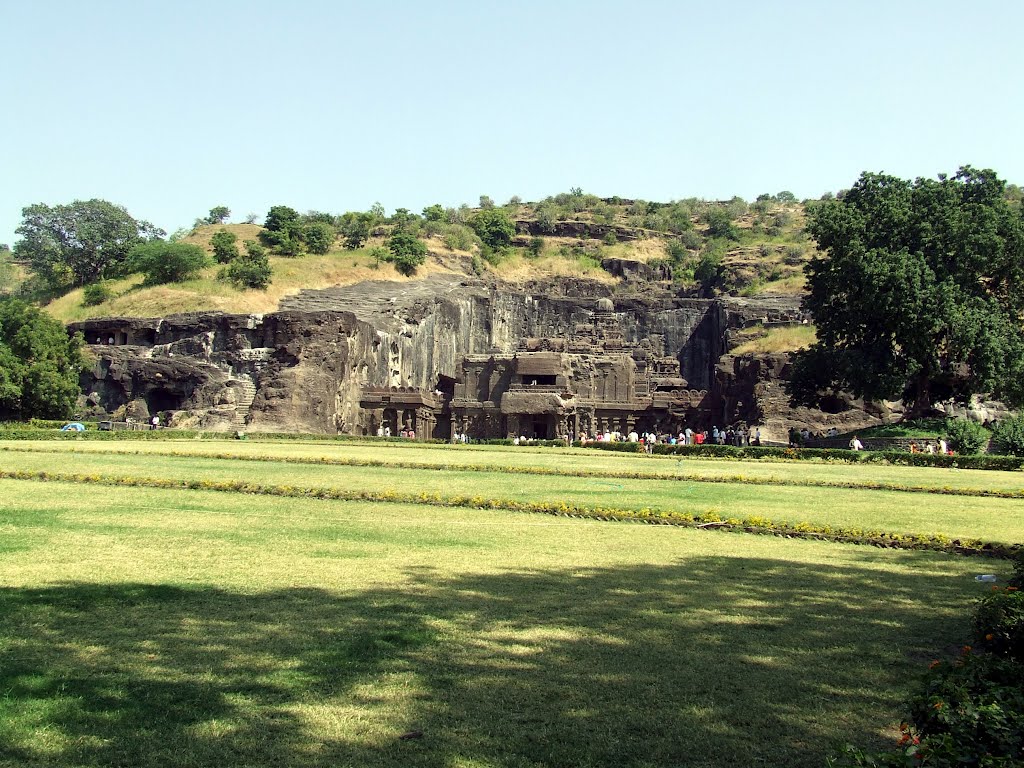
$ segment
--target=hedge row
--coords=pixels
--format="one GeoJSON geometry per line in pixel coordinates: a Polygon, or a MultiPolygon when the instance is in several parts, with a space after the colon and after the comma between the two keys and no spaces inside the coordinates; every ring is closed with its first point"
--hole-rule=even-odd
{"type": "Polygon", "coordinates": [[[592,507],[556,502],[525,502],[476,496],[446,496],[429,492],[411,493],[392,490],[358,491],[327,487],[301,487],[285,485],[267,485],[238,481],[185,480],[123,476],[0,469],[0,478],[9,479],[66,482],[117,486],[217,491],[297,498],[415,504],[448,507],[502,510],[608,521],[625,521],[696,528],[714,528],[722,530],[870,545],[887,548],[938,551],[956,554],[1011,558],[1021,551],[1021,545],[986,542],[979,539],[954,539],[942,534],[908,534],[806,523],[775,522],[765,517],[723,518],[715,508],[694,512],[684,512],[652,508],[630,509],[598,506],[592,507]]]}
{"type": "MultiPolygon", "coordinates": [[[[665,481],[677,481],[691,483],[736,483],[749,485],[814,487],[888,491],[976,497],[1024,499],[1024,489],[1015,490],[922,486],[866,481],[843,481],[806,478],[753,477],[737,474],[724,477],[709,477],[704,475],[682,472],[670,474],[636,471],[607,471],[523,466],[461,465],[457,466],[404,461],[361,458],[278,456],[228,453],[224,452],[197,454],[184,451],[162,450],[157,453],[150,451],[118,451],[118,455],[163,456],[178,458],[199,458],[291,464],[391,468],[444,471],[454,469],[471,472],[495,472],[543,476],[665,481]]],[[[0,452],[45,453],[49,451],[43,448],[2,446],[0,452]]]]}
{"type": "MultiPolygon", "coordinates": [[[[957,455],[953,456],[897,451],[854,451],[843,449],[824,449],[745,446],[741,447],[714,444],[688,445],[657,444],[652,447],[653,454],[730,459],[769,459],[803,461],[819,461],[853,463],[875,463],[891,465],[924,466],[951,468],[1013,471],[1020,470],[1024,464],[1024,457],[983,455],[957,455]]],[[[645,453],[645,447],[639,443],[619,442],[605,443],[599,442],[573,445],[608,451],[632,453],[645,453]]]]}

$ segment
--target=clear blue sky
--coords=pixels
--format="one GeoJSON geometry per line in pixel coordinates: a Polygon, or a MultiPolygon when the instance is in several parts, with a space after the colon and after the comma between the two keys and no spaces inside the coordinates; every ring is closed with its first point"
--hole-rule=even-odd
{"type": "Polygon", "coordinates": [[[849,186],[864,169],[912,177],[955,171],[962,164],[993,168],[1007,181],[1024,183],[1020,44],[1024,4],[1007,0],[846,2],[649,1],[391,2],[219,0],[0,0],[3,65],[0,69],[0,241],[13,244],[22,206],[98,197],[123,205],[134,215],[172,232],[223,203],[237,220],[277,204],[335,212],[366,209],[377,200],[388,209],[476,203],[480,194],[536,200],[578,186],[594,194],[653,199],[746,197],[787,189],[804,198],[849,186]]]}

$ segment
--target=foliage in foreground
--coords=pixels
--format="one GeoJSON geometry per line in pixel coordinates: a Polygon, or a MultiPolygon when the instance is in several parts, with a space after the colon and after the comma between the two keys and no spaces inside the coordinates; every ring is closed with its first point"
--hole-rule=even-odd
{"type": "Polygon", "coordinates": [[[896,748],[887,752],[871,754],[847,744],[842,759],[829,761],[831,767],[851,766],[883,768],[903,768],[910,766],[1001,768],[1019,765],[1024,748],[1024,596],[1018,586],[1024,579],[1024,554],[1018,554],[1013,582],[1006,588],[996,587],[977,604],[973,622],[976,641],[981,653],[966,645],[956,660],[932,662],[910,704],[910,719],[901,725],[901,737],[896,748]]]}

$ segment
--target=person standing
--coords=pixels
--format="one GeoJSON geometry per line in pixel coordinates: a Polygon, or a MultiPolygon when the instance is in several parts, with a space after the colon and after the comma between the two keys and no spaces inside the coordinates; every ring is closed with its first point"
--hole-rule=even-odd
{"type": "Polygon", "coordinates": [[[850,449],[856,451],[860,451],[864,450],[864,446],[857,435],[854,435],[850,442],[850,449]]]}

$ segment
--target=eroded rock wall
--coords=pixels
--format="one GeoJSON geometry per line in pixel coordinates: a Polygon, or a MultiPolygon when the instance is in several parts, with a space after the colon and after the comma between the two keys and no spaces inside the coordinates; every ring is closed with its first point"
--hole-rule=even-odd
{"type": "MultiPolygon", "coordinates": [[[[281,311],[261,316],[196,313],[155,319],[107,318],[72,324],[91,344],[97,362],[82,380],[84,395],[93,411],[142,418],[155,411],[170,416],[175,424],[208,428],[362,433],[367,427],[358,402],[363,386],[408,387],[429,391],[455,382],[461,374],[464,356],[514,352],[525,338],[567,339],[579,329],[592,327],[597,299],[610,297],[610,289],[600,282],[568,279],[515,288],[444,274],[409,283],[379,282],[302,293],[283,302],[281,311]]],[[[646,343],[660,355],[677,357],[691,389],[710,389],[715,381],[715,364],[725,350],[726,310],[717,301],[675,298],[652,288],[649,295],[614,296],[614,323],[626,343],[646,343]]]]}

